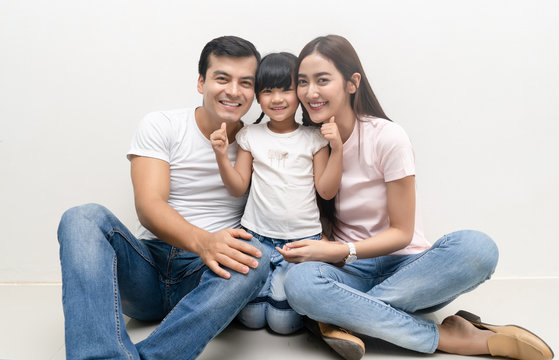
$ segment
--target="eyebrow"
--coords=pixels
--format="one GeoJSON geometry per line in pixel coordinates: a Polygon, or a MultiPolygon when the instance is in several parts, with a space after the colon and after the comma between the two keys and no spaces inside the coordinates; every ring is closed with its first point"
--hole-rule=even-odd
{"type": "MultiPolygon", "coordinates": [[[[217,70],[212,73],[213,76],[222,75],[229,77],[231,77],[232,76],[228,73],[224,71],[220,70],[217,70]]],[[[240,78],[244,80],[248,80],[255,81],[255,76],[244,76],[240,78]]]]}
{"type": "MultiPolygon", "coordinates": [[[[327,75],[331,75],[330,73],[326,72],[318,72],[320,73],[316,73],[312,75],[312,76],[316,78],[319,77],[327,75]]],[[[305,74],[300,73],[299,72],[298,77],[305,77],[306,79],[307,75],[305,74]]]]}

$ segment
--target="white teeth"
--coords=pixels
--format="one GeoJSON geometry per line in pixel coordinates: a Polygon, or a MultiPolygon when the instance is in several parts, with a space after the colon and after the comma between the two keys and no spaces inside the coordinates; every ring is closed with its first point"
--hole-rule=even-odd
{"type": "Polygon", "coordinates": [[[312,108],[316,108],[322,106],[326,104],[326,102],[322,102],[318,103],[309,103],[310,107],[312,108]]]}
{"type": "Polygon", "coordinates": [[[238,103],[234,103],[225,101],[221,101],[222,104],[229,106],[242,106],[238,103]]]}

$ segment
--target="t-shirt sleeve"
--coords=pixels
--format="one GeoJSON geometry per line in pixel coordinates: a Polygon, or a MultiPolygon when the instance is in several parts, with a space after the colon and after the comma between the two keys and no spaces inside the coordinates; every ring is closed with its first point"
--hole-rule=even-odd
{"type": "Polygon", "coordinates": [[[148,114],[142,119],[134,136],[131,142],[130,149],[127,154],[127,158],[130,160],[132,155],[144,156],[159,159],[170,163],[170,153],[172,138],[172,126],[170,121],[162,112],[154,112],[148,114]]]}
{"type": "Polygon", "coordinates": [[[413,147],[407,135],[402,127],[394,123],[389,123],[381,130],[378,136],[377,146],[377,153],[379,161],[379,166],[384,175],[385,182],[397,180],[411,175],[415,175],[415,157],[413,147]]]}
{"type": "Polygon", "coordinates": [[[321,149],[329,144],[328,140],[324,139],[324,138],[321,133],[319,128],[314,128],[313,126],[311,134],[312,144],[312,154],[314,155],[321,149]]]}
{"type": "Polygon", "coordinates": [[[236,140],[238,144],[242,149],[246,151],[251,152],[250,145],[250,143],[248,139],[248,133],[250,125],[245,125],[244,127],[240,129],[238,133],[236,135],[236,140]]]}

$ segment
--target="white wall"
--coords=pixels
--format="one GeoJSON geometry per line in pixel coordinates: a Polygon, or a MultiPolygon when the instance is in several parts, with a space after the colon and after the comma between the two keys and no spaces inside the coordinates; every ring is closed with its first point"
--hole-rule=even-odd
{"type": "MultiPolygon", "coordinates": [[[[475,228],[488,232],[500,246],[501,258],[495,277],[559,277],[559,267],[554,259],[559,250],[559,190],[558,140],[559,126],[559,3],[552,1],[458,1],[439,0],[417,1],[303,1],[285,0],[279,3],[214,1],[210,2],[160,1],[9,0],[0,2],[0,282],[60,282],[56,228],[63,210],[75,205],[93,201],[106,205],[129,226],[136,226],[126,151],[138,121],[146,112],[200,104],[201,98],[196,92],[197,60],[204,43],[223,34],[235,34],[251,40],[262,53],[285,50],[298,53],[304,44],[316,36],[331,33],[345,35],[357,49],[374,89],[388,115],[407,130],[417,151],[418,188],[427,234],[433,241],[445,232],[463,228],[475,228]]],[[[248,119],[258,112],[255,105],[248,119]]]]}

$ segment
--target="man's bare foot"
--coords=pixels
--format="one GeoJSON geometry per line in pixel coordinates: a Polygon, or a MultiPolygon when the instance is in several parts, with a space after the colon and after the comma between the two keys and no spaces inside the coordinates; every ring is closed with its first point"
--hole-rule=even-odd
{"type": "Polygon", "coordinates": [[[489,337],[495,334],[493,331],[479,329],[463,318],[455,315],[453,315],[444,319],[442,323],[438,325],[439,329],[439,344],[437,349],[444,352],[463,355],[476,355],[489,354],[488,341],[489,337]]]}

